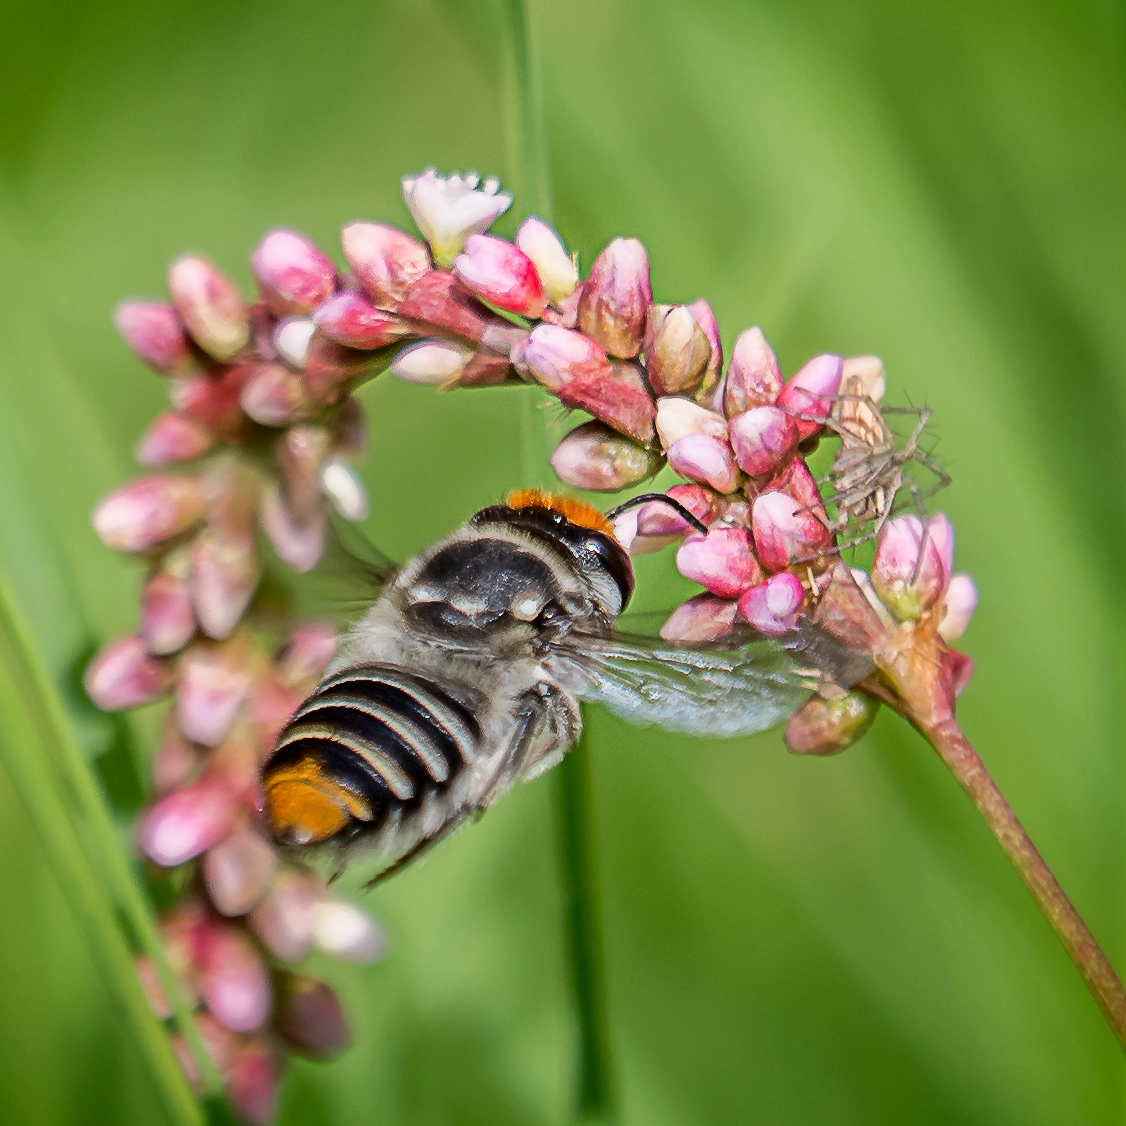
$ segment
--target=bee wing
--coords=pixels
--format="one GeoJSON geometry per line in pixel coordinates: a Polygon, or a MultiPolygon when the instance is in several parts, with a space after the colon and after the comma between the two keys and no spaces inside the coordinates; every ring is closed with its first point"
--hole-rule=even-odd
{"type": "Polygon", "coordinates": [[[605,639],[571,637],[557,650],[575,674],[574,690],[583,701],[600,704],[632,724],[660,726],[668,730],[704,737],[730,737],[762,732],[784,721],[817,687],[818,675],[776,642],[756,634],[698,647],[675,645],[656,639],[625,635],[605,639]]]}

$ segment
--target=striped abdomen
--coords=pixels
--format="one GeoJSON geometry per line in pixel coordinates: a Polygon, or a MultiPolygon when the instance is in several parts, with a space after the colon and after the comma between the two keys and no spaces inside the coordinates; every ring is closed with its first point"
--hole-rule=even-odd
{"type": "Polygon", "coordinates": [[[306,699],[283,730],[263,770],[267,815],[273,836],[282,843],[298,845],[315,844],[336,836],[345,839],[366,828],[376,829],[396,810],[405,816],[419,807],[426,796],[445,790],[477,755],[480,730],[469,706],[429,680],[390,666],[364,665],[331,675],[306,699]]]}

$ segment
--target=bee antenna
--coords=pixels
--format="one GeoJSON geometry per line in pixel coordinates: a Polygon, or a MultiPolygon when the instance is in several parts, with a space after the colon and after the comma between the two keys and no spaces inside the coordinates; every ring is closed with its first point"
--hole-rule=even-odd
{"type": "Polygon", "coordinates": [[[611,520],[629,510],[642,504],[652,502],[663,503],[670,507],[697,531],[702,534],[706,535],[708,530],[706,525],[683,505],[678,501],[662,493],[647,493],[634,496],[606,512],[605,515],[611,520]]]}

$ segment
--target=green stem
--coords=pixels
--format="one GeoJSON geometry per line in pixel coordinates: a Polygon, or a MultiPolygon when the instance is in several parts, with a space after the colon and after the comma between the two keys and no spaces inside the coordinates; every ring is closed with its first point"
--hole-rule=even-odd
{"type": "MultiPolygon", "coordinates": [[[[602,944],[597,900],[590,803],[589,750],[585,734],[556,771],[559,829],[558,844],[562,874],[566,933],[578,1030],[578,1088],[576,1102],[580,1119],[609,1121],[613,1108],[613,1086],[602,969],[602,944]]],[[[541,74],[529,0],[504,0],[508,38],[508,64],[506,76],[506,109],[509,167],[515,174],[516,195],[528,208],[550,223],[553,217],[541,74]]],[[[547,441],[542,413],[538,408],[545,395],[531,388],[521,396],[522,477],[524,485],[549,484],[547,441]]]]}
{"type": "Polygon", "coordinates": [[[1122,1048],[1126,1052],[1126,993],[1113,967],[1002,794],[980,758],[951,715],[930,725],[916,724],[963,787],[1029,890],[1079,972],[1122,1048]]]}
{"type": "MultiPolygon", "coordinates": [[[[109,811],[74,734],[58,695],[4,577],[0,573],[0,623],[6,636],[8,653],[26,686],[22,699],[36,718],[40,744],[61,770],[84,827],[85,852],[93,852],[100,877],[93,876],[100,896],[102,882],[106,880],[137,945],[149,958],[174,1015],[178,1028],[193,1057],[210,1100],[224,1097],[221,1079],[204,1045],[183,992],[168,962],[147,900],[123,850],[109,811]]],[[[158,1033],[164,1046],[162,1054],[172,1061],[179,1084],[192,1098],[164,1033],[158,1033]]],[[[134,983],[137,976],[130,958],[128,977],[134,983]]],[[[193,1121],[199,1121],[193,1098],[193,1121]]],[[[150,1031],[147,1027],[143,1035],[147,1040],[150,1031]]],[[[149,1024],[156,1020],[149,1012],[149,1024]]],[[[60,813],[67,818],[64,805],[60,813]]]]}

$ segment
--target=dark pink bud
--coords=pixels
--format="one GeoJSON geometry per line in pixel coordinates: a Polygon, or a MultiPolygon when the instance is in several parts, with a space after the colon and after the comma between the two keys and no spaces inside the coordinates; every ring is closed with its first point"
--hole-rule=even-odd
{"type": "MultiPolygon", "coordinates": [[[[843,359],[838,355],[824,354],[815,357],[806,363],[786,384],[776,401],[776,405],[792,414],[814,416],[815,419],[828,417],[832,405],[832,397],[839,393],[843,369],[843,359]]],[[[809,419],[795,418],[800,438],[804,439],[818,432],[824,423],[809,419]]]]}
{"type": "Polygon", "coordinates": [[[245,429],[245,419],[241,410],[240,398],[244,385],[257,369],[258,365],[241,363],[219,370],[218,374],[197,374],[174,380],[169,390],[169,398],[176,409],[206,429],[218,439],[230,441],[242,439],[245,429]]]}
{"type": "Polygon", "coordinates": [[[324,890],[315,877],[285,867],[278,875],[272,888],[250,916],[250,924],[253,931],[274,956],[284,962],[298,962],[309,953],[313,945],[315,904],[323,897],[324,890]]]}
{"type": "Polygon", "coordinates": [[[154,302],[128,301],[120,304],[115,311],[114,320],[117,330],[131,350],[149,366],[164,374],[185,374],[198,366],[180,316],[173,307],[154,302]]]}
{"type": "Polygon", "coordinates": [[[757,497],[752,505],[752,523],[755,547],[759,558],[768,572],[784,571],[792,562],[825,552],[831,543],[831,534],[813,512],[805,509],[793,497],[779,491],[769,491],[757,497]]]}
{"type": "Polygon", "coordinates": [[[331,1059],[347,1049],[351,1042],[351,1034],[340,1000],[329,985],[304,975],[286,974],[282,980],[278,1000],[275,1024],[281,1039],[296,1053],[320,1061],[331,1059]]]}
{"type": "Polygon", "coordinates": [[[320,508],[304,521],[298,520],[289,508],[277,484],[272,483],[263,490],[259,510],[259,518],[262,528],[278,556],[295,572],[304,573],[312,569],[320,559],[325,547],[326,525],[325,512],[320,508]]]}
{"type": "Polygon", "coordinates": [[[191,336],[202,349],[218,360],[230,360],[246,346],[250,339],[250,325],[247,312],[235,285],[205,258],[197,256],[185,256],[175,261],[169,270],[168,287],[174,304],[191,336]]]}
{"type": "Polygon", "coordinates": [[[762,580],[762,571],[752,551],[749,534],[745,528],[717,527],[710,530],[707,537],[696,535],[686,539],[677,552],[676,565],[681,574],[722,598],[735,599],[744,591],[762,580]]]}
{"type": "Polygon", "coordinates": [[[208,1009],[219,1022],[233,1032],[248,1033],[260,1027],[268,1017],[271,1005],[271,992],[268,971],[262,959],[245,933],[233,925],[208,921],[198,926],[195,936],[195,958],[199,991],[208,1009]]]}
{"type": "Polygon", "coordinates": [[[404,300],[410,287],[431,269],[430,255],[425,245],[397,228],[369,222],[355,222],[343,228],[341,238],[343,252],[357,279],[378,307],[394,309],[404,300]]]}
{"type": "Polygon", "coordinates": [[[946,653],[946,659],[950,672],[952,686],[955,696],[960,696],[968,685],[974,670],[974,661],[966,654],[954,649],[948,649],[946,653]]]}
{"type": "Polygon", "coordinates": [[[805,594],[802,583],[790,572],[781,572],[746,591],[739,599],[738,606],[740,615],[762,634],[775,635],[786,633],[795,627],[805,594]]]}
{"type": "Polygon", "coordinates": [[[579,325],[583,332],[592,337],[612,356],[627,359],[637,356],[642,347],[647,312],[652,303],[649,262],[645,247],[636,239],[616,238],[595,259],[588,279],[584,285],[579,307],[579,325]]]}
{"type": "Polygon", "coordinates": [[[657,400],[655,425],[662,444],[666,449],[681,437],[690,434],[706,434],[726,441],[728,437],[728,425],[726,419],[721,415],[685,398],[666,396],[657,400]]]}
{"type": "Polygon", "coordinates": [[[312,401],[320,405],[336,404],[347,394],[356,380],[372,370],[378,359],[372,352],[351,348],[335,343],[318,331],[311,338],[305,357],[302,373],[306,391],[312,401]]]}
{"type": "Polygon", "coordinates": [[[214,446],[214,440],[204,427],[181,414],[174,412],[166,412],[159,415],[140,440],[135,452],[138,461],[144,466],[154,467],[194,460],[206,453],[214,446]]]}
{"type": "Polygon", "coordinates": [[[962,636],[967,629],[978,601],[978,594],[972,578],[966,574],[954,574],[951,579],[944,598],[944,610],[938,632],[947,643],[962,636]]]}
{"type": "Polygon", "coordinates": [[[502,322],[500,318],[490,312],[470,293],[465,290],[451,271],[433,270],[420,278],[410,289],[398,310],[400,316],[462,337],[475,343],[481,342],[489,329],[502,322]]]}
{"type": "Polygon", "coordinates": [[[722,439],[702,434],[689,434],[676,440],[667,450],[669,466],[679,475],[708,485],[722,493],[732,492],[738,486],[738,475],[730,445],[722,439]]]}
{"type": "Polygon", "coordinates": [[[737,605],[736,600],[718,598],[708,594],[702,594],[694,597],[677,608],[661,628],[660,636],[667,641],[685,644],[698,644],[716,640],[729,634],[734,627],[737,605]]]}
{"type": "Polygon", "coordinates": [[[546,301],[541,283],[532,260],[512,243],[498,237],[484,234],[473,234],[466,239],[464,251],[454,260],[454,270],[463,285],[492,305],[537,320],[544,312],[546,301]]]}
{"type": "Polygon", "coordinates": [[[879,536],[871,573],[872,583],[882,602],[902,620],[913,620],[940,601],[949,580],[948,559],[952,558],[953,534],[946,517],[934,517],[926,527],[916,516],[906,515],[887,521],[879,536]]]}
{"type": "Polygon", "coordinates": [[[737,463],[742,470],[752,476],[761,476],[772,473],[797,444],[798,432],[794,420],[784,412],[773,406],[761,406],[734,416],[729,421],[731,442],[737,463]]]}
{"type": "Polygon", "coordinates": [[[252,1043],[238,1048],[228,1075],[228,1092],[232,1104],[241,1119],[251,1126],[268,1126],[275,1121],[277,1110],[277,1092],[280,1080],[279,1065],[274,1055],[264,1044],[252,1043]]]}
{"type": "Polygon", "coordinates": [[[587,411],[610,426],[642,443],[653,440],[656,409],[638,365],[612,360],[609,373],[581,371],[559,388],[558,397],[563,406],[587,411]]]}
{"type": "Polygon", "coordinates": [[[287,425],[306,417],[309,407],[302,379],[298,374],[280,363],[263,363],[254,367],[253,371],[241,389],[240,403],[247,416],[262,425],[278,427],[287,425]]]}
{"type": "Polygon", "coordinates": [[[251,266],[267,306],[278,316],[310,313],[333,294],[336,272],[333,263],[318,247],[303,235],[289,229],[276,229],[266,234],[251,256],[251,266]]]}
{"type": "Polygon", "coordinates": [[[84,678],[86,692],[96,705],[106,711],[126,710],[151,702],[170,689],[175,678],[167,662],[155,658],[148,651],[141,637],[131,636],[117,640],[99,652],[87,667],[84,678]]]}
{"type": "Polygon", "coordinates": [[[190,648],[181,660],[176,702],[178,722],[185,735],[194,742],[209,746],[217,746],[226,736],[249,690],[252,676],[246,656],[245,645],[237,638],[222,644],[197,643],[190,648]]]}
{"type": "Polygon", "coordinates": [[[879,707],[876,701],[861,693],[851,691],[830,699],[824,699],[815,696],[799,709],[788,722],[784,737],[787,747],[792,753],[806,755],[831,755],[840,752],[860,739],[871,726],[879,707]]]}
{"type": "Polygon", "coordinates": [[[644,342],[646,366],[653,391],[658,396],[690,393],[698,389],[703,380],[711,355],[711,344],[687,306],[653,305],[648,311],[644,342]]]}
{"type": "Polygon", "coordinates": [[[363,350],[372,350],[384,347],[407,335],[410,330],[394,316],[372,304],[367,298],[356,292],[346,291],[337,294],[313,313],[315,324],[325,336],[340,344],[363,350]]]}
{"type": "Polygon", "coordinates": [[[760,329],[755,327],[741,333],[735,344],[724,382],[724,412],[730,417],[760,406],[772,405],[782,390],[783,382],[778,361],[760,329]]]}
{"type": "Polygon", "coordinates": [[[584,377],[593,380],[610,378],[611,368],[607,355],[597,342],[582,333],[547,324],[537,326],[513,356],[513,362],[523,370],[528,371],[537,382],[554,394],[558,394],[564,386],[577,378],[584,377]]]}
{"type": "Polygon", "coordinates": [[[196,626],[189,585],[190,561],[186,552],[176,551],[167,556],[161,567],[151,574],[144,586],[141,601],[142,634],[148,651],[159,656],[175,653],[186,645],[194,634],[196,626]]]}
{"type": "Polygon", "coordinates": [[[686,306],[709,342],[710,352],[702,383],[696,393],[696,399],[703,405],[718,412],[723,412],[723,390],[721,374],[723,369],[723,351],[717,322],[713,311],[705,299],[699,299],[686,306]]]}
{"type": "Polygon", "coordinates": [[[143,852],[161,867],[174,867],[196,857],[223,839],[229,831],[236,809],[235,796],[229,788],[215,780],[205,778],[194,784],[163,797],[144,815],[139,828],[138,841],[143,852]]]}
{"type": "Polygon", "coordinates": [[[598,421],[583,424],[569,433],[558,445],[551,456],[552,467],[563,482],[573,487],[592,491],[615,492],[655,474],[661,466],[660,457],[598,421]]]}
{"type": "MultiPolygon", "coordinates": [[[[669,506],[659,502],[652,502],[639,508],[638,533],[643,536],[666,536],[683,534],[688,530],[689,524],[669,506]]],[[[667,490],[667,495],[676,500],[706,525],[714,519],[713,505],[716,495],[700,485],[677,485],[667,490]]]]}
{"type": "Polygon", "coordinates": [[[93,525],[100,538],[111,549],[128,552],[147,551],[187,530],[203,516],[203,498],[198,482],[191,477],[153,476],[138,480],[113,492],[98,505],[93,514],[93,525]]]}
{"type": "Polygon", "coordinates": [[[252,910],[268,891],[279,863],[277,856],[266,840],[243,823],[205,853],[202,866],[203,875],[210,899],[219,912],[227,916],[241,916],[252,910]]]}

